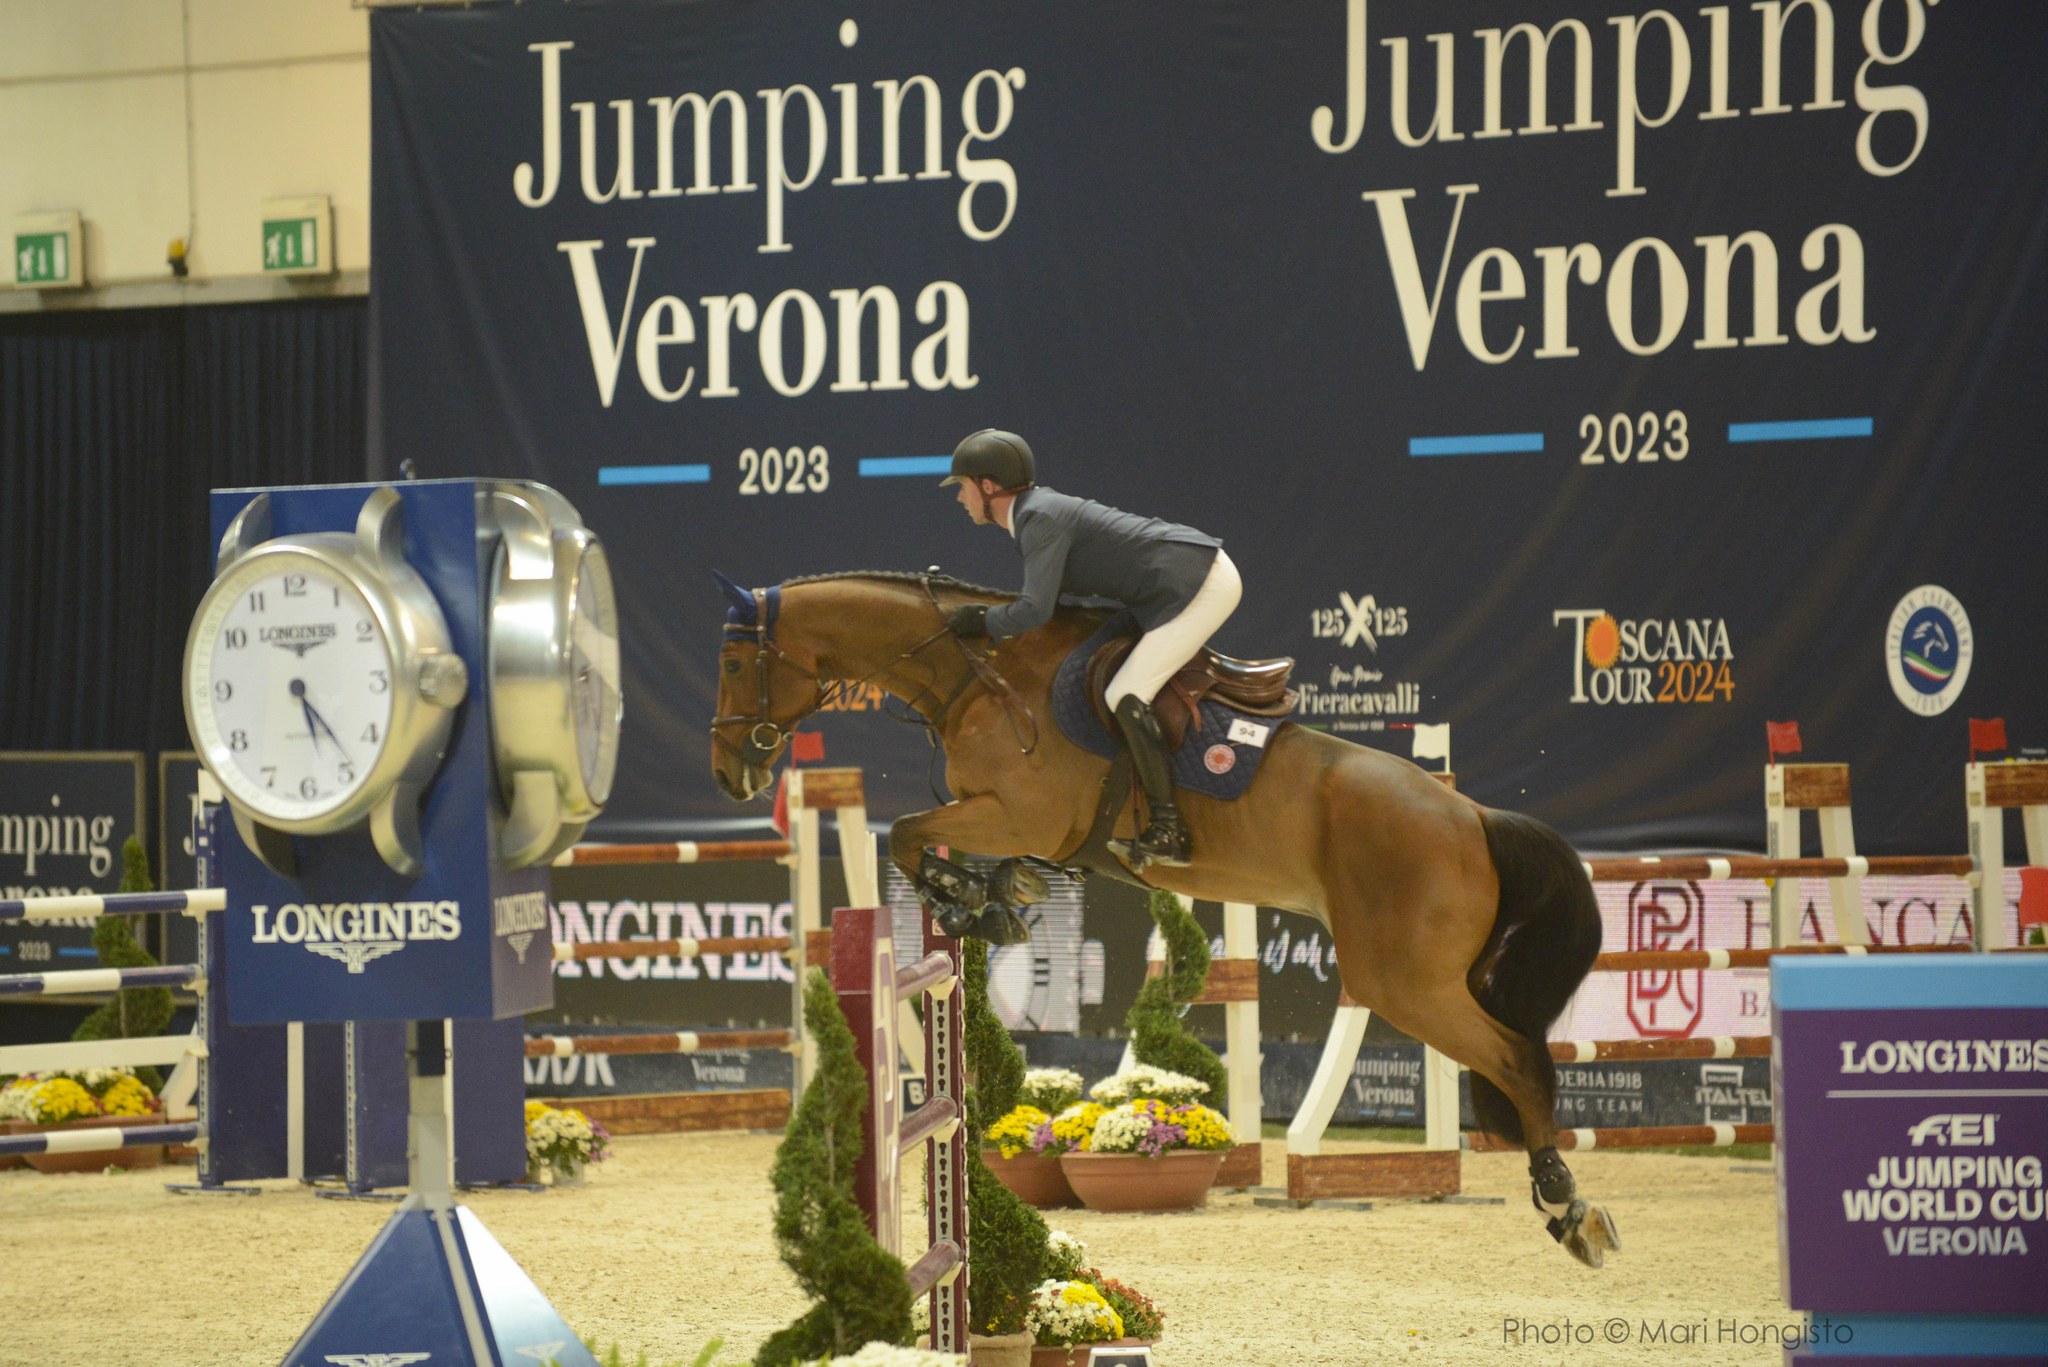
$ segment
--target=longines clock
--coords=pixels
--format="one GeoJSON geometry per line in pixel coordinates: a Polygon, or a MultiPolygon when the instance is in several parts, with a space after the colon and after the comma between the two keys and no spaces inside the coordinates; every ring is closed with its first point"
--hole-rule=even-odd
{"type": "Polygon", "coordinates": [[[609,567],[602,545],[567,501],[546,485],[520,483],[489,486],[490,514],[501,535],[491,578],[490,681],[495,759],[500,795],[507,812],[499,855],[510,868],[547,861],[575,842],[608,799],[617,765],[621,715],[617,613],[609,567]]]}
{"type": "Polygon", "coordinates": [[[269,538],[269,495],[259,495],[235,519],[221,542],[216,578],[201,602],[188,636],[183,667],[185,718],[202,761],[221,784],[245,843],[276,872],[291,877],[296,866],[290,836],[334,833],[366,825],[386,864],[409,877],[425,867],[418,826],[419,802],[445,748],[454,711],[468,691],[468,673],[433,594],[402,556],[403,506],[395,490],[383,486],[366,498],[353,533],[324,532],[269,538]]]}

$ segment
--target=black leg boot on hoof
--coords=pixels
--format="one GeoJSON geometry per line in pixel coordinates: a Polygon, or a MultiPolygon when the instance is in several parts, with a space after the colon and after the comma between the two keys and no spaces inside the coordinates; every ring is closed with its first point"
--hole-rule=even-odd
{"type": "Polygon", "coordinates": [[[1118,850],[1136,873],[1151,863],[1167,867],[1186,867],[1192,860],[1192,837],[1176,805],[1170,758],[1156,714],[1146,702],[1132,695],[1120,700],[1114,714],[1124,740],[1133,758],[1133,766],[1146,801],[1148,821],[1142,832],[1126,848],[1118,850]]]}
{"type": "Polygon", "coordinates": [[[921,860],[915,883],[920,896],[928,903],[951,903],[970,912],[979,910],[989,899],[988,887],[983,878],[960,865],[941,858],[927,851],[921,860]]]}

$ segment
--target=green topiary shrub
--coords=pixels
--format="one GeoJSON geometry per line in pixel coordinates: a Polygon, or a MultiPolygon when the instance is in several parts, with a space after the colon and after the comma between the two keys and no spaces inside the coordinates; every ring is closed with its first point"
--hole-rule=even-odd
{"type": "Polygon", "coordinates": [[[815,1303],[810,1311],[768,1339],[755,1358],[756,1367],[778,1367],[856,1351],[874,1340],[903,1345],[911,1342],[910,1292],[902,1263],[882,1249],[870,1232],[853,1190],[855,1167],[862,1150],[861,1117],[869,1098],[868,1079],[857,1058],[855,1042],[825,973],[812,968],[804,984],[804,1020],[817,1051],[817,1067],[779,1146],[770,1177],[776,1194],[774,1225],[780,1256],[815,1303]]]}
{"type": "Polygon", "coordinates": [[[1206,984],[1210,963],[1208,939],[1190,912],[1171,891],[1153,890],[1147,906],[1160,931],[1165,947],[1165,973],[1144,983],[1125,1018],[1136,1062],[1190,1076],[1209,1085],[1208,1101],[1213,1105],[1221,1105],[1228,1088],[1228,1072],[1219,1056],[1184,1029],[1181,1010],[1196,998],[1206,984]]]}
{"type": "MultiPolygon", "coordinates": [[[[154,1037],[166,1033],[174,1010],[171,990],[162,987],[123,989],[84,1020],[72,1036],[78,1041],[154,1037]]],[[[160,961],[140,947],[133,934],[129,917],[112,915],[99,917],[93,929],[93,944],[102,965],[111,968],[155,967],[160,961]]],[[[131,834],[123,845],[124,873],[118,889],[122,893],[157,891],[141,839],[131,834]]],[[[145,1066],[135,1069],[136,1077],[154,1092],[162,1090],[162,1077],[155,1068],[145,1066]]]]}
{"type": "Polygon", "coordinates": [[[1004,1335],[1021,1331],[1032,1293],[1045,1276],[1049,1230],[1041,1215],[1007,1189],[983,1164],[979,1136],[1017,1104],[1024,1073],[1023,1060],[990,1004],[988,989],[988,945],[972,939],[964,943],[965,1035],[963,1043],[968,1073],[973,1082],[968,1092],[969,1141],[967,1148],[969,1227],[969,1319],[975,1333],[1004,1335]]]}

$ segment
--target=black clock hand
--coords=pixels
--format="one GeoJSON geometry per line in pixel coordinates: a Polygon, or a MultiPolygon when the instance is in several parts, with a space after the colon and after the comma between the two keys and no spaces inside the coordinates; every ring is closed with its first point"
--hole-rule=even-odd
{"type": "Polygon", "coordinates": [[[302,685],[294,681],[294,689],[300,697],[303,714],[305,718],[309,736],[313,743],[317,754],[319,753],[319,733],[315,723],[315,715],[309,703],[304,697],[302,685]]]}
{"type": "Polygon", "coordinates": [[[320,715],[307,702],[306,709],[311,724],[316,724],[320,729],[325,731],[330,739],[335,745],[344,763],[351,763],[344,747],[336,734],[320,715]]]}
{"type": "Polygon", "coordinates": [[[290,684],[290,692],[300,699],[308,727],[309,736],[313,741],[317,754],[319,750],[319,733],[324,730],[335,745],[344,763],[351,763],[345,749],[335,732],[313,708],[307,696],[307,691],[303,681],[295,679],[290,684]]]}

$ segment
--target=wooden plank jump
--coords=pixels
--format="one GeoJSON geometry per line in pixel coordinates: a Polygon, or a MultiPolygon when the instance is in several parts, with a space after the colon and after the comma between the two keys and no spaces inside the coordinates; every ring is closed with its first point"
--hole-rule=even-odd
{"type": "Polygon", "coordinates": [[[712,862],[781,860],[793,854],[792,843],[783,839],[717,842],[668,842],[637,844],[579,844],[563,852],[552,862],[558,867],[625,865],[673,865],[712,862]]]}
{"type": "Polygon", "coordinates": [[[544,1035],[527,1037],[523,1052],[527,1058],[567,1057],[583,1055],[649,1055],[759,1049],[785,1049],[793,1047],[793,1032],[788,1030],[671,1032],[612,1035],[544,1035]]]}
{"type": "Polygon", "coordinates": [[[1611,1061],[1645,1061],[1665,1059],[1711,1059],[1769,1057],[1771,1052],[1770,1036],[1746,1036],[1742,1037],[1720,1037],[1552,1042],[1548,1047],[1551,1058],[1556,1062],[1585,1063],[1611,1061]]]}
{"type": "MultiPolygon", "coordinates": [[[[1771,1123],[1749,1124],[1714,1123],[1697,1125],[1594,1129],[1559,1129],[1555,1142],[1559,1150],[1693,1146],[1726,1147],[1738,1144],[1773,1143],[1774,1127],[1771,1123]]],[[[1473,1152],[1523,1152],[1522,1143],[1476,1131],[1469,1136],[1473,1152]]]]}
{"type": "Polygon", "coordinates": [[[691,958],[714,955],[788,953],[793,945],[789,936],[763,936],[759,937],[711,937],[696,939],[556,942],[553,947],[553,959],[557,962],[582,961],[596,959],[631,959],[661,957],[691,958]]]}
{"type": "Polygon", "coordinates": [[[194,916],[225,910],[226,889],[197,889],[181,891],[68,895],[0,900],[0,922],[11,921],[42,922],[71,919],[95,919],[103,916],[178,913],[194,916]]]}
{"type": "Polygon", "coordinates": [[[1926,856],[1859,856],[1844,858],[1771,858],[1751,856],[1685,856],[1582,860],[1593,882],[1627,882],[1664,879],[1694,881],[1717,881],[1730,879],[1831,878],[1875,876],[1971,876],[1978,868],[1975,860],[1967,854],[1926,856]]]}
{"type": "Polygon", "coordinates": [[[114,992],[125,989],[152,987],[204,986],[197,965],[162,965],[136,968],[103,968],[0,975],[0,996],[44,995],[49,996],[114,992]]]}

